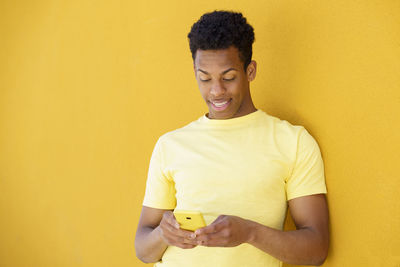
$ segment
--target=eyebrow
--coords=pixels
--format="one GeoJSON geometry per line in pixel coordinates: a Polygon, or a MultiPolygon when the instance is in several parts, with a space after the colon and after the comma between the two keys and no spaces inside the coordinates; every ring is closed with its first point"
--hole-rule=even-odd
{"type": "MultiPolygon", "coordinates": [[[[220,73],[223,74],[224,74],[232,70],[236,70],[236,71],[238,70],[234,68],[230,68],[226,70],[220,73]]],[[[210,74],[209,73],[199,68],[197,70],[206,74],[210,74]]]]}

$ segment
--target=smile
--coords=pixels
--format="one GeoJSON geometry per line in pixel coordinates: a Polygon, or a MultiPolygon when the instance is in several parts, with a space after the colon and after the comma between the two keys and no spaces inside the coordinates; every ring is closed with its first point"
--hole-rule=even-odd
{"type": "Polygon", "coordinates": [[[232,99],[230,99],[225,101],[219,102],[214,102],[210,101],[210,102],[212,105],[214,110],[219,111],[221,111],[227,108],[229,105],[232,99]]]}

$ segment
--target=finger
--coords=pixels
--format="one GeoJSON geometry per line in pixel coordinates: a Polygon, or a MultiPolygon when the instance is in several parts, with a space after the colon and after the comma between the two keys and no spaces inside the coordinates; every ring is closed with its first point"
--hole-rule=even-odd
{"type": "Polygon", "coordinates": [[[217,232],[218,228],[219,228],[218,224],[211,224],[205,227],[201,228],[200,228],[195,231],[195,234],[198,236],[202,235],[209,234],[217,232]]]}
{"type": "Polygon", "coordinates": [[[196,241],[201,241],[202,243],[200,244],[203,244],[205,242],[209,242],[213,240],[219,239],[223,239],[227,238],[227,235],[225,234],[227,229],[223,229],[223,230],[212,233],[210,233],[199,235],[196,237],[196,241]]]}
{"type": "Polygon", "coordinates": [[[190,247],[194,247],[198,245],[198,242],[196,240],[183,238],[184,237],[171,236],[170,244],[176,246],[181,247],[186,246],[190,247]]]}
{"type": "Polygon", "coordinates": [[[195,232],[195,233],[197,236],[205,234],[215,233],[219,231],[224,228],[224,224],[225,218],[224,216],[219,216],[216,220],[209,225],[205,227],[197,229],[195,232]]]}
{"type": "Polygon", "coordinates": [[[174,235],[172,232],[164,231],[163,239],[165,240],[168,245],[178,246],[180,247],[184,245],[198,246],[197,245],[197,241],[193,239],[189,239],[182,237],[174,235]]]}
{"type": "Polygon", "coordinates": [[[197,235],[194,232],[185,230],[180,228],[181,229],[174,229],[171,231],[175,234],[174,235],[187,239],[195,239],[197,235]]]}
{"type": "Polygon", "coordinates": [[[177,244],[173,246],[176,246],[183,249],[191,249],[195,247],[196,247],[196,245],[184,244],[177,244]]]}
{"type": "Polygon", "coordinates": [[[167,217],[170,215],[166,214],[163,217],[162,221],[160,223],[161,234],[163,238],[169,245],[174,245],[172,244],[178,242],[178,237],[179,237],[176,233],[179,229],[170,224],[170,219],[167,217]]]}
{"type": "Polygon", "coordinates": [[[224,234],[223,235],[223,231],[220,231],[220,232],[209,234],[204,235],[200,236],[196,239],[197,241],[197,245],[212,247],[222,247],[226,245],[228,241],[224,234]]]}
{"type": "Polygon", "coordinates": [[[177,229],[181,228],[180,227],[180,226],[175,217],[172,211],[166,211],[163,215],[163,217],[165,217],[167,223],[171,225],[173,227],[177,229]]]}
{"type": "Polygon", "coordinates": [[[192,245],[197,246],[198,244],[198,242],[197,241],[193,239],[189,239],[182,237],[178,237],[178,242],[182,244],[188,245],[192,245]]]}
{"type": "Polygon", "coordinates": [[[209,241],[202,241],[198,242],[199,247],[200,246],[211,247],[228,247],[227,245],[227,241],[223,239],[213,239],[209,241]]]}
{"type": "Polygon", "coordinates": [[[166,215],[167,217],[167,221],[171,227],[175,229],[175,230],[170,229],[170,231],[174,232],[177,236],[183,237],[187,239],[194,239],[196,236],[196,234],[192,231],[185,230],[181,228],[180,229],[180,225],[177,221],[174,215],[170,210],[166,215]]]}
{"type": "Polygon", "coordinates": [[[178,228],[180,227],[177,228],[170,223],[177,220],[175,218],[172,213],[173,212],[165,212],[163,223],[160,224],[161,228],[163,231],[163,235],[168,243],[171,244],[177,244],[177,243],[181,244],[185,243],[186,244],[197,245],[196,241],[194,241],[194,240],[196,236],[192,231],[188,231],[178,228]]]}
{"type": "Polygon", "coordinates": [[[186,244],[197,245],[197,241],[195,240],[195,236],[193,232],[187,231],[180,229],[176,229],[171,227],[167,227],[164,234],[171,244],[186,244]]]}

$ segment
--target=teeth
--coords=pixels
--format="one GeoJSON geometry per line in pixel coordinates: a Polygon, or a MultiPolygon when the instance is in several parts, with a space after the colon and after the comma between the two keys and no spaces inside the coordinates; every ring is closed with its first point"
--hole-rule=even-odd
{"type": "Polygon", "coordinates": [[[225,102],[216,103],[218,102],[213,102],[214,105],[218,107],[220,107],[226,104],[228,101],[223,101],[225,102]]]}

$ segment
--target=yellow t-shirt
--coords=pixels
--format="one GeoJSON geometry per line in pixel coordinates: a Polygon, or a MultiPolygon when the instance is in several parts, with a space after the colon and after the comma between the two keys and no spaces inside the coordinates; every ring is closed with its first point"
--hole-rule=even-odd
{"type": "MultiPolygon", "coordinates": [[[[260,109],[244,116],[224,120],[210,119],[205,115],[181,128],[169,132],[161,136],[156,143],[150,162],[143,206],[161,209],[177,209],[199,211],[203,213],[206,223],[210,224],[221,214],[239,216],[276,229],[282,229],[287,211],[287,201],[293,198],[326,192],[323,162],[318,144],[303,126],[298,126],[270,115],[260,109]]],[[[182,249],[169,245],[161,261],[154,266],[208,266],[229,266],[274,267],[283,265],[280,261],[250,244],[243,244],[230,248],[210,247],[198,246],[192,249],[182,249]]]]}

